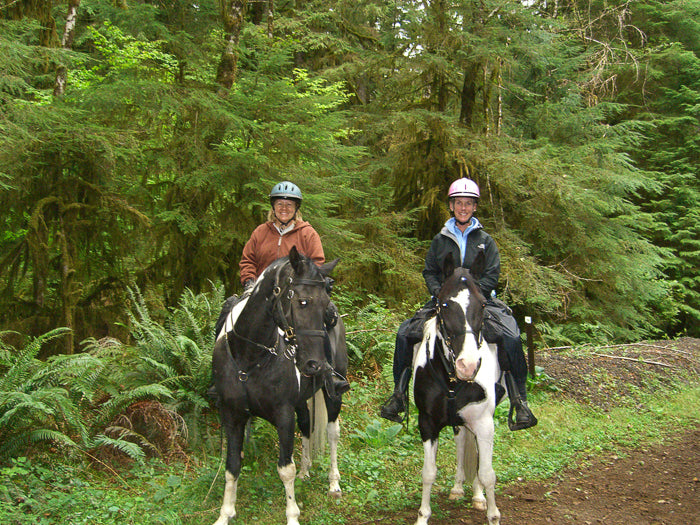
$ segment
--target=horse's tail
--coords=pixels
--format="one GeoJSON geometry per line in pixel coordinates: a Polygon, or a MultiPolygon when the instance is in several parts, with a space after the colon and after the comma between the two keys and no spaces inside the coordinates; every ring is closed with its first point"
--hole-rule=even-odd
{"type": "Polygon", "coordinates": [[[313,461],[324,453],[325,447],[328,418],[323,390],[319,389],[307,402],[311,418],[311,429],[309,441],[310,453],[310,459],[313,461]]]}

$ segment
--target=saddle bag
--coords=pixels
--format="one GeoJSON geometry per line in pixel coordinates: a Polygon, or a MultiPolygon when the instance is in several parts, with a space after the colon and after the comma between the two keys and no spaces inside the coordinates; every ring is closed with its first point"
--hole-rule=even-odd
{"type": "Polygon", "coordinates": [[[497,343],[504,335],[508,335],[518,338],[520,335],[520,330],[514,317],[512,311],[504,302],[499,299],[493,297],[488,300],[485,308],[483,325],[482,329],[484,338],[488,343],[497,343]]]}

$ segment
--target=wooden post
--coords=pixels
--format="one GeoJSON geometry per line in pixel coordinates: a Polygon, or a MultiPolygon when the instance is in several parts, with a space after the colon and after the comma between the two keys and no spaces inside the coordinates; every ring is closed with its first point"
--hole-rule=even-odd
{"type": "Polygon", "coordinates": [[[531,377],[534,378],[535,376],[535,359],[534,355],[533,334],[532,318],[529,316],[525,316],[526,330],[527,345],[528,357],[528,370],[531,377]]]}

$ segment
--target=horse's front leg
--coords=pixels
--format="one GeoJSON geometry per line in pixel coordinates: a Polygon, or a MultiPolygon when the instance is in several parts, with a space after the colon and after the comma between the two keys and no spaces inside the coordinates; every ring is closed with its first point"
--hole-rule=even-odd
{"type": "Polygon", "coordinates": [[[237,483],[240,474],[243,442],[246,420],[235,419],[230,410],[224,407],[221,412],[221,418],[226,432],[227,440],[227,454],[225,478],[225,485],[223,502],[220,511],[220,515],[214,525],[227,525],[230,519],[234,518],[236,514],[235,506],[237,494],[237,483]]]}
{"type": "Polygon", "coordinates": [[[437,459],[438,438],[433,439],[429,439],[423,442],[424,450],[424,463],[422,473],[422,494],[421,505],[419,509],[416,525],[427,525],[431,514],[430,499],[432,486],[436,478],[437,472],[436,457],[437,459]]]}
{"type": "Polygon", "coordinates": [[[295,409],[298,424],[302,438],[302,448],[300,462],[300,467],[297,476],[300,479],[310,477],[310,469],[312,465],[311,455],[310,432],[310,414],[306,403],[304,403],[295,409]]]}
{"type": "Polygon", "coordinates": [[[493,450],[494,428],[493,420],[490,416],[478,422],[475,426],[476,446],[478,457],[478,472],[477,470],[478,481],[485,491],[486,499],[486,512],[489,525],[500,525],[500,512],[496,506],[495,495],[496,474],[493,468],[493,450]]]}
{"type": "Polygon", "coordinates": [[[464,490],[463,485],[466,479],[465,467],[466,455],[466,447],[467,431],[465,427],[460,427],[454,438],[456,447],[456,460],[455,479],[454,484],[450,492],[449,499],[454,500],[461,499],[464,495],[464,490]]]}
{"type": "Polygon", "coordinates": [[[337,451],[340,433],[339,421],[337,419],[328,423],[327,428],[327,434],[329,446],[330,465],[329,474],[329,495],[334,498],[339,498],[343,495],[340,486],[340,475],[338,467],[338,458],[337,451]]]}
{"type": "Polygon", "coordinates": [[[294,439],[294,420],[293,411],[277,425],[279,441],[279,450],[278,473],[285,489],[286,511],[287,525],[299,525],[298,519],[300,512],[295,499],[295,491],[294,486],[296,474],[296,467],[292,459],[294,439]]]}

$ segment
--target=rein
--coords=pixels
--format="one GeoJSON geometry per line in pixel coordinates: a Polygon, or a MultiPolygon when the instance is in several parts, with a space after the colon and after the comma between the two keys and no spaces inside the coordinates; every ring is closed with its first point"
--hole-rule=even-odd
{"type": "MultiPolygon", "coordinates": [[[[437,331],[435,341],[435,350],[434,355],[438,354],[448,377],[446,378],[435,369],[429,353],[429,340],[426,341],[426,355],[427,367],[436,383],[442,388],[447,400],[447,416],[449,425],[456,428],[464,423],[460,416],[457,414],[456,397],[458,391],[464,388],[474,381],[465,381],[459,380],[456,376],[455,362],[456,358],[453,346],[455,338],[462,335],[474,334],[470,331],[465,331],[464,333],[452,334],[448,331],[441,314],[440,304],[438,304],[436,316],[437,320],[437,331]],[[445,348],[442,348],[443,341],[445,348]],[[439,343],[440,348],[436,348],[439,343]],[[437,335],[441,336],[439,339],[437,335]]],[[[477,341],[479,347],[482,342],[482,336],[480,332],[477,341]]]]}
{"type": "MultiPolygon", "coordinates": [[[[325,337],[325,330],[298,330],[287,320],[282,303],[282,298],[286,295],[289,300],[293,299],[294,291],[292,287],[296,284],[318,286],[324,286],[326,281],[300,278],[294,280],[291,276],[281,282],[282,269],[290,263],[287,262],[278,266],[275,276],[275,283],[272,292],[272,311],[276,326],[283,332],[284,348],[284,356],[289,360],[294,360],[296,356],[296,351],[298,347],[297,334],[316,337],[325,337]]],[[[232,331],[236,337],[242,340],[268,352],[272,355],[277,356],[281,338],[277,337],[273,346],[268,346],[248,338],[238,333],[236,329],[237,322],[233,324],[232,331]]],[[[269,296],[266,301],[270,300],[269,296]]]]}
{"type": "MultiPolygon", "coordinates": [[[[286,296],[291,302],[295,292],[292,287],[296,284],[325,287],[325,280],[317,280],[300,278],[295,280],[290,276],[281,281],[282,269],[290,263],[288,261],[278,267],[275,276],[275,281],[272,293],[272,314],[276,327],[283,331],[283,337],[277,336],[274,346],[268,346],[241,335],[236,331],[237,320],[233,325],[231,332],[238,338],[267,352],[260,361],[255,364],[250,368],[260,368],[266,364],[271,357],[279,355],[279,346],[283,345],[283,356],[296,364],[296,351],[298,347],[297,334],[308,336],[323,337],[327,336],[325,330],[297,330],[293,324],[287,321],[281,299],[286,296]]],[[[242,383],[245,399],[244,403],[245,411],[249,414],[248,390],[245,385],[248,380],[249,373],[237,364],[226,333],[226,343],[228,351],[238,371],[238,380],[242,383]]],[[[293,323],[293,309],[289,308],[291,313],[293,323]]],[[[267,296],[266,301],[271,300],[267,296]]],[[[314,387],[316,380],[314,376],[314,387]]]]}

